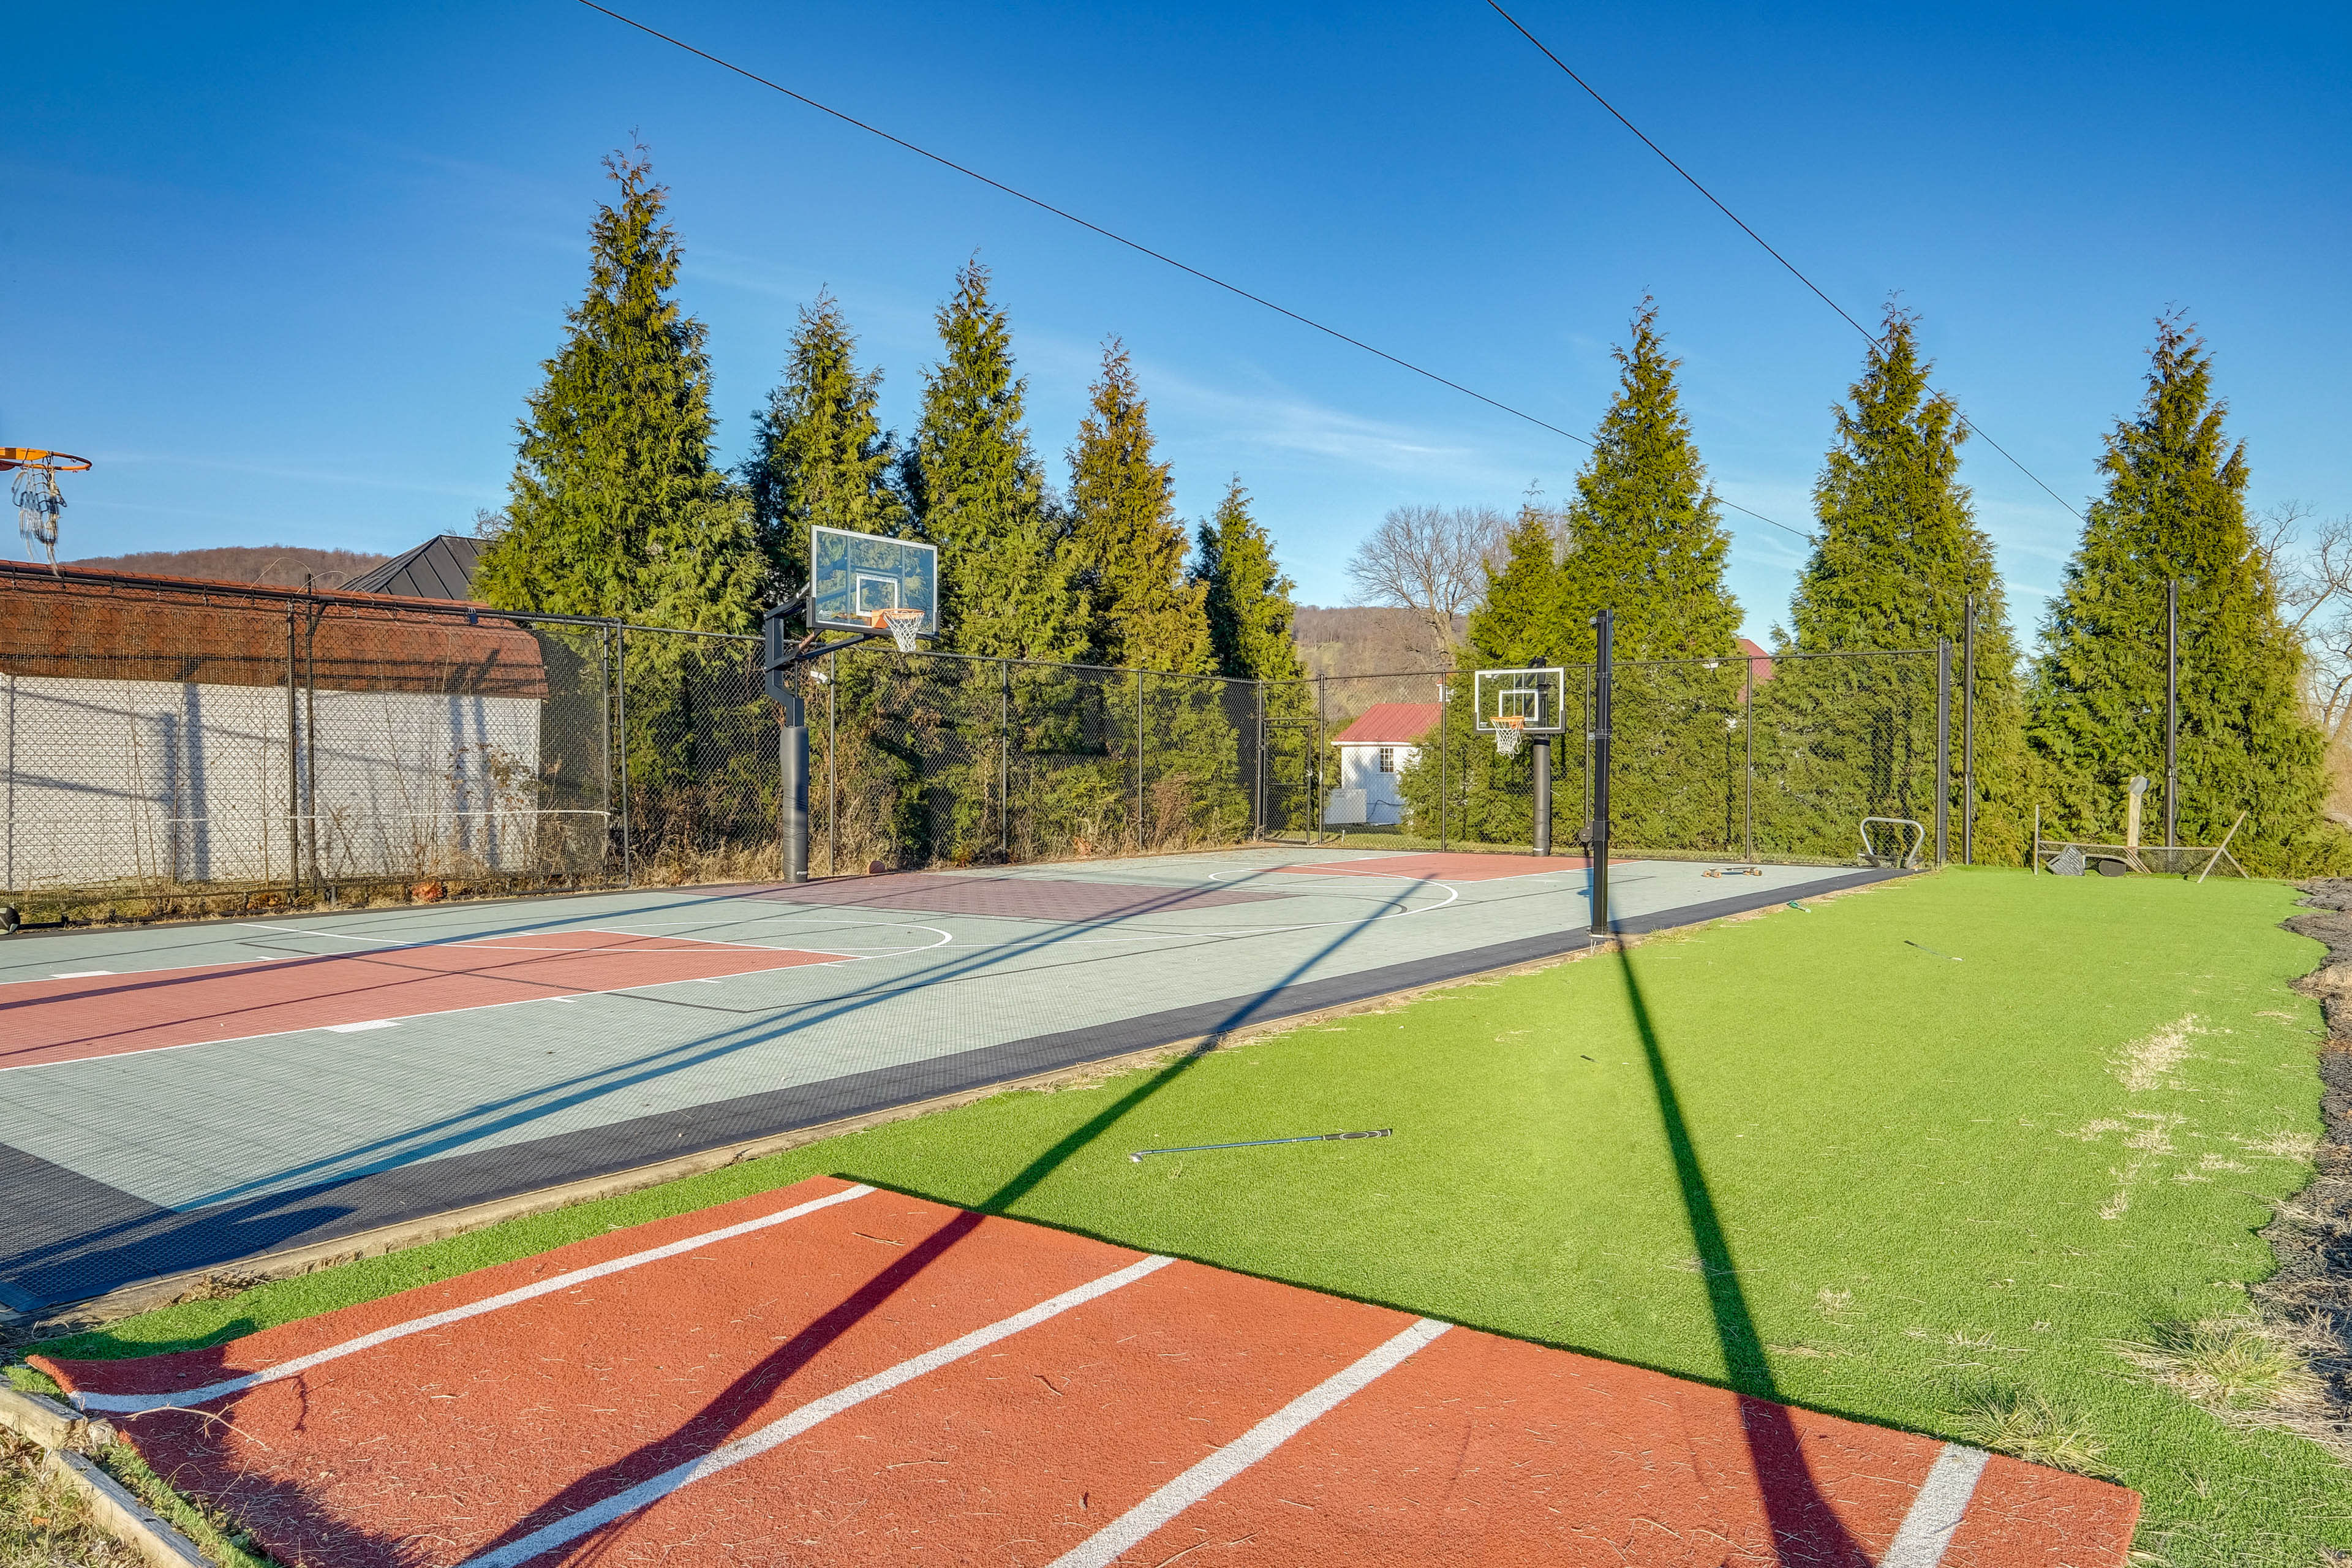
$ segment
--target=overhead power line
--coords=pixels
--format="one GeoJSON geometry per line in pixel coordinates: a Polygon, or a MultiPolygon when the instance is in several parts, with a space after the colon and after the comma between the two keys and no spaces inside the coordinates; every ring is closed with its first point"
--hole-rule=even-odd
{"type": "MultiPolygon", "coordinates": [[[[1883,342],[1727,206],[1496,0],[1486,0],[1492,9],[1704,197],[1817,298],[1876,348],[1883,342]]],[[[1959,412],[1960,423],[2080,521],[2082,512],[1959,412]]]]}
{"type": "MultiPolygon", "coordinates": [[[[1591,440],[1255,293],[843,111],[592,0],[578,0],[584,6],[714,65],[1101,237],[1426,379],[1585,447],[1593,447],[1591,440]]],[[[1811,535],[1719,497],[1722,505],[1802,539],[1811,535]]]]}

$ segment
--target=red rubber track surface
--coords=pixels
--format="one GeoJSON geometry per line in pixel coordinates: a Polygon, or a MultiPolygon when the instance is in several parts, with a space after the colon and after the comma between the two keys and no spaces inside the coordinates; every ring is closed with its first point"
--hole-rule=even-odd
{"type": "Polygon", "coordinates": [[[845,955],[584,930],[514,935],[341,954],[0,984],[0,1069],[664,984],[837,961],[845,955]]]}
{"type": "MultiPolygon", "coordinates": [[[[1363,859],[1315,862],[1271,868],[1279,872],[1363,877],[1404,878],[1447,882],[1470,882],[1587,869],[1590,857],[1572,855],[1549,857],[1454,852],[1391,855],[1363,859]]],[[[1631,863],[1612,858],[1612,866],[1631,863]]]]}
{"type": "MultiPolygon", "coordinates": [[[[795,1408],[1141,1259],[1128,1248],[877,1191],[791,1220],[362,1350],[190,1410],[157,1410],[123,1422],[144,1458],[182,1489],[231,1509],[280,1562],[351,1568],[453,1568],[757,1430],[795,1408]]],[[[1741,1564],[1875,1563],[1886,1551],[1942,1444],[1454,1327],[1137,1542],[1117,1562],[1249,1563],[1741,1564]]],[[[1409,1314],[1178,1261],[917,1377],[530,1560],[534,1563],[1047,1564],[1416,1321],[1409,1314]]],[[[201,1350],[126,1363],[37,1363],[76,1394],[170,1394],[269,1366],[385,1328],[848,1189],[821,1179],[639,1227],[201,1350]]],[[[1942,1563],[1953,1568],[2096,1568],[2124,1563],[2139,1500],[2125,1489],[1994,1458],[1942,1563]]]]}

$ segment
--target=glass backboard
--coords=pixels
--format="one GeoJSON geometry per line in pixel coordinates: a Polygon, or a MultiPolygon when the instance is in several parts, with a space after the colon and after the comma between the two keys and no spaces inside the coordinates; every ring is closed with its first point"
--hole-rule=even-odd
{"type": "Polygon", "coordinates": [[[925,543],[819,526],[811,529],[809,624],[812,628],[873,631],[879,628],[881,611],[919,608],[923,614],[920,636],[937,636],[937,547],[925,543]]]}
{"type": "Polygon", "coordinates": [[[1559,668],[1478,670],[1475,677],[1475,730],[1484,732],[1509,726],[1528,734],[1561,733],[1565,729],[1565,671],[1559,668]]]}

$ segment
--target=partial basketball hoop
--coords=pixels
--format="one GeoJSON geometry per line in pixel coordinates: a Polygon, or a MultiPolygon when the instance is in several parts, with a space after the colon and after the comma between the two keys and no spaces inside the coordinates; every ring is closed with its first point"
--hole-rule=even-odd
{"type": "Polygon", "coordinates": [[[85,472],[93,467],[89,459],[47,449],[0,447],[0,471],[13,471],[12,497],[19,511],[20,532],[26,543],[28,556],[34,544],[41,545],[54,572],[59,518],[66,503],[56,480],[59,472],[85,472]]]}

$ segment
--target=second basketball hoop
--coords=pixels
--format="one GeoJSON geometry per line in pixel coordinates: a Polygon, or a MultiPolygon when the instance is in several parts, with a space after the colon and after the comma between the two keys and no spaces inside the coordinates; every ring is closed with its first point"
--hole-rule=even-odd
{"type": "Polygon", "coordinates": [[[1501,756],[1517,756],[1525,739],[1562,733],[1565,726],[1565,672],[1561,668],[1545,668],[1481,670],[1475,675],[1475,731],[1491,735],[1501,756]]]}

